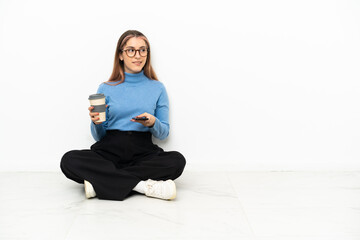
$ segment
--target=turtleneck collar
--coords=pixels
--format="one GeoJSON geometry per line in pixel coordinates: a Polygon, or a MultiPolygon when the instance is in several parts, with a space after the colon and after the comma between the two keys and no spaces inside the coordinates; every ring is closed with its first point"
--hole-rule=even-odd
{"type": "Polygon", "coordinates": [[[137,73],[129,73],[125,72],[125,82],[130,83],[138,83],[145,80],[146,78],[145,73],[144,75],[143,69],[141,72],[137,73]]]}

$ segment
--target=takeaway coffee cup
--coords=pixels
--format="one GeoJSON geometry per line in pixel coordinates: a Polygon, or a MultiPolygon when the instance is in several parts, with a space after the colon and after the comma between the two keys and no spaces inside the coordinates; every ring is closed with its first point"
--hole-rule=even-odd
{"type": "Polygon", "coordinates": [[[99,120],[95,121],[98,122],[102,122],[106,121],[106,110],[105,95],[103,94],[93,94],[89,96],[90,105],[94,107],[92,111],[93,112],[98,112],[99,114],[99,120]]]}

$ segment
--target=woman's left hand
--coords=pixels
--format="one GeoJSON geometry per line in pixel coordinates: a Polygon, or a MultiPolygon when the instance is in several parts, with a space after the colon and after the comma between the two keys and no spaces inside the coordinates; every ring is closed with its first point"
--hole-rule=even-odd
{"type": "Polygon", "coordinates": [[[153,127],[155,123],[156,118],[152,115],[148,113],[144,112],[146,113],[141,114],[137,116],[134,117],[140,118],[141,117],[145,117],[149,119],[147,120],[137,120],[131,119],[132,122],[136,122],[140,123],[145,126],[148,127],[153,127]]]}

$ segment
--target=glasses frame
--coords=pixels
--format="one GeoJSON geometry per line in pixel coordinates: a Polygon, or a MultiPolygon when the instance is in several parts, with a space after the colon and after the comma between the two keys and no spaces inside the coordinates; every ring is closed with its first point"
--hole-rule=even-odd
{"type": "Polygon", "coordinates": [[[143,57],[147,57],[147,56],[150,51],[148,48],[136,49],[138,50],[131,48],[129,49],[122,49],[121,52],[125,52],[128,57],[131,58],[135,57],[137,53],[138,52],[139,52],[139,56],[143,57]],[[134,50],[135,52],[136,53],[132,56],[129,56],[128,51],[130,50],[134,50]],[[146,51],[146,55],[144,56],[141,55],[140,51],[145,49],[146,51]]]}

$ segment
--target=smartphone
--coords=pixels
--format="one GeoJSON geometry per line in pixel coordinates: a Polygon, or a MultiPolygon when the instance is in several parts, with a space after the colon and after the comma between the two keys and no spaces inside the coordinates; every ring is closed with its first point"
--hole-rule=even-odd
{"type": "Polygon", "coordinates": [[[136,120],[148,120],[148,118],[146,117],[134,117],[131,119],[136,120]]]}

